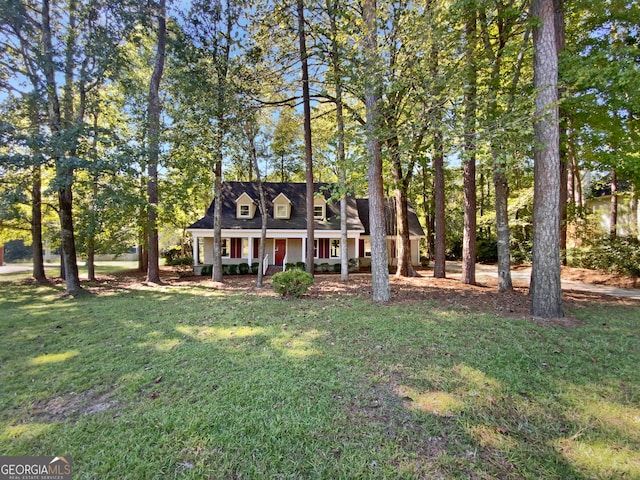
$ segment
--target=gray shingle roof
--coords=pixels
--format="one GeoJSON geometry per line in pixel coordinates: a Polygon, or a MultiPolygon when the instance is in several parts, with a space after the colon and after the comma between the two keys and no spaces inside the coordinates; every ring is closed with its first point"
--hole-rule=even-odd
{"type": "MultiPolygon", "coordinates": [[[[268,216],[267,228],[271,230],[283,229],[292,230],[306,230],[306,183],[280,183],[264,182],[263,187],[265,193],[268,216]],[[273,219],[273,200],[282,192],[292,202],[290,219],[273,219]]],[[[222,189],[222,229],[261,229],[261,216],[258,208],[253,218],[237,218],[236,211],[236,200],[245,192],[259,207],[259,195],[256,184],[252,182],[223,182],[222,189]]],[[[350,231],[360,231],[367,235],[369,234],[369,206],[368,199],[356,199],[352,197],[347,197],[347,226],[350,231]]],[[[316,231],[331,230],[340,230],[339,201],[334,200],[326,204],[326,219],[323,221],[317,220],[313,226],[316,231]]],[[[388,198],[385,202],[387,235],[396,235],[395,201],[388,198]]],[[[212,202],[207,211],[205,216],[190,226],[189,229],[213,229],[214,202],[212,202]]],[[[423,236],[424,233],[415,211],[409,206],[409,224],[411,236],[423,236]]],[[[328,200],[331,194],[331,184],[315,184],[315,192],[328,200]]]]}

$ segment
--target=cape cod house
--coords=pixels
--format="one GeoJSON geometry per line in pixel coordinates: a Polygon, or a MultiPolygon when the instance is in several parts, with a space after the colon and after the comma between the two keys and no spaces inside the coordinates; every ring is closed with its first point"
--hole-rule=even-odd
{"type": "MultiPolygon", "coordinates": [[[[263,187],[268,218],[265,251],[265,264],[283,266],[289,263],[306,262],[306,185],[302,183],[274,183],[264,182],[263,187]]],[[[246,263],[250,265],[258,261],[262,219],[259,206],[259,193],[255,184],[250,182],[224,182],[222,186],[222,257],[223,265],[246,263]]],[[[339,201],[330,200],[330,184],[316,184],[314,200],[314,264],[340,264],[340,210],[339,201]]],[[[358,259],[360,265],[366,266],[370,263],[369,200],[349,197],[347,201],[347,245],[349,259],[358,259]]],[[[203,265],[213,264],[214,201],[212,202],[205,216],[186,229],[193,235],[194,272],[199,274],[203,265]]],[[[386,222],[388,237],[387,243],[390,263],[395,265],[396,220],[394,200],[386,200],[386,222]]],[[[412,255],[412,264],[420,264],[419,243],[424,233],[416,214],[410,205],[409,210],[409,221],[412,255]]]]}

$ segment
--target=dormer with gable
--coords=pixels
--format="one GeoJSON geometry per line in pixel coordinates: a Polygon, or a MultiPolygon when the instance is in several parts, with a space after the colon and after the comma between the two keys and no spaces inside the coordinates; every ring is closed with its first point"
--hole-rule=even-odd
{"type": "Polygon", "coordinates": [[[236,200],[236,218],[241,219],[251,219],[254,217],[256,210],[256,202],[244,191],[236,200]]]}
{"type": "Polygon", "coordinates": [[[273,201],[273,215],[274,219],[281,220],[285,219],[286,220],[290,219],[291,216],[292,204],[288,197],[284,193],[280,193],[273,201]]]}
{"type": "Polygon", "coordinates": [[[316,195],[314,198],[314,219],[317,221],[322,221],[326,220],[327,216],[327,202],[324,196],[320,196],[316,195]]]}

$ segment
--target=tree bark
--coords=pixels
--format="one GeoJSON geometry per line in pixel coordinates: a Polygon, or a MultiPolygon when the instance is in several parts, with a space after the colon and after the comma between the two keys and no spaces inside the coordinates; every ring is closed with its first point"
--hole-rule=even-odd
{"type": "Polygon", "coordinates": [[[476,64],[475,59],[476,47],[477,14],[474,8],[468,15],[465,29],[466,37],[466,76],[464,134],[465,139],[463,169],[463,198],[464,210],[463,233],[462,266],[462,274],[461,279],[463,283],[475,285],[476,237],[477,222],[476,217],[477,202],[476,195],[476,122],[477,84],[476,64]]]}
{"type": "Polygon", "coordinates": [[[610,213],[610,231],[609,233],[611,237],[617,237],[618,211],[618,183],[616,170],[612,168],[611,173],[611,190],[610,213]]]}
{"type": "Polygon", "coordinates": [[[305,31],[304,6],[303,0],[297,0],[299,48],[302,72],[302,87],[304,122],[304,133],[306,176],[306,213],[307,233],[306,256],[308,260],[306,263],[306,271],[313,275],[314,271],[314,265],[313,261],[314,255],[314,184],[311,127],[311,114],[309,85],[308,58],[306,46],[305,31]]]}
{"type": "Polygon", "coordinates": [[[38,163],[34,168],[32,178],[31,221],[32,241],[33,263],[33,278],[40,284],[46,283],[47,280],[44,267],[44,253],[42,237],[42,196],[41,167],[38,163]]]}
{"type": "Polygon", "coordinates": [[[386,239],[384,193],[382,173],[382,159],[378,128],[379,122],[380,81],[377,72],[379,63],[377,49],[377,28],[376,23],[377,9],[375,0],[363,0],[362,7],[365,28],[364,37],[365,73],[365,97],[367,140],[369,194],[369,213],[371,248],[372,298],[373,302],[388,302],[391,298],[391,292],[389,282],[388,260],[386,239]]]}
{"type": "Polygon", "coordinates": [[[335,90],[336,122],[337,122],[337,167],[339,171],[340,195],[340,231],[341,281],[346,282],[349,280],[349,264],[348,241],[347,216],[347,194],[346,175],[345,152],[345,141],[343,107],[342,94],[343,89],[342,80],[342,74],[340,66],[340,59],[339,46],[337,41],[338,35],[338,30],[336,22],[337,8],[336,1],[328,0],[326,6],[330,21],[332,49],[331,52],[331,67],[333,71],[335,90]]]}
{"type": "Polygon", "coordinates": [[[533,0],[532,14],[541,22],[534,29],[534,85],[536,89],[534,130],[535,136],[534,163],[534,207],[533,230],[533,259],[530,291],[532,300],[532,314],[537,317],[548,318],[563,317],[560,273],[560,203],[559,199],[560,183],[559,128],[557,99],[558,67],[554,28],[554,9],[553,0],[533,0]]]}
{"type": "MultiPolygon", "coordinates": [[[[63,152],[57,150],[54,154],[56,176],[56,180],[59,186],[57,191],[61,234],[61,261],[64,267],[66,294],[74,295],[82,291],[79,279],[78,269],[76,261],[76,252],[72,209],[73,205],[72,187],[74,174],[73,168],[64,158],[63,152]]],[[[61,118],[60,105],[56,88],[55,69],[54,63],[49,0],[42,0],[42,18],[41,27],[43,50],[43,68],[45,76],[48,111],[49,127],[54,138],[59,136],[61,132],[61,118]]]]}
{"type": "MultiPolygon", "coordinates": [[[[563,85],[559,82],[558,87],[559,115],[559,134],[560,176],[560,243],[561,261],[563,265],[567,265],[566,247],[567,249],[567,214],[568,192],[568,113],[562,102],[565,89],[563,85]]],[[[559,66],[562,52],[565,48],[565,24],[563,0],[553,0],[554,6],[554,26],[557,56],[559,66]]]]}
{"type": "MultiPolygon", "coordinates": [[[[216,156],[218,157],[214,164],[214,217],[213,240],[212,280],[215,282],[223,282],[222,259],[222,237],[221,233],[222,227],[222,140],[218,141],[216,156]]],[[[221,133],[219,136],[221,140],[221,133]]]]}
{"type": "MultiPolygon", "coordinates": [[[[253,170],[255,171],[256,179],[255,181],[259,196],[259,205],[261,217],[261,234],[258,252],[259,261],[256,287],[262,289],[264,273],[263,267],[265,255],[265,250],[268,214],[266,206],[266,202],[257,155],[255,144],[255,133],[249,128],[249,123],[245,123],[245,131],[249,140],[253,170]]],[[[248,247],[252,248],[252,244],[248,247]]]]}
{"type": "Polygon", "coordinates": [[[434,155],[433,159],[434,175],[434,227],[435,234],[434,257],[434,278],[446,278],[446,246],[445,205],[444,153],[444,145],[442,135],[441,126],[437,119],[434,134],[434,155]]]}
{"type": "Polygon", "coordinates": [[[160,0],[158,12],[158,25],[156,54],[154,68],[150,81],[148,110],[149,122],[149,157],[147,191],[148,197],[148,257],[147,282],[154,284],[161,284],[159,265],[159,248],[157,222],[158,194],[158,174],[160,131],[160,118],[161,108],[159,92],[159,88],[164,68],[166,41],[166,0],[160,0]]]}
{"type": "Polygon", "coordinates": [[[632,185],[631,199],[630,206],[630,211],[631,235],[636,238],[639,238],[640,228],[639,220],[638,215],[638,200],[637,189],[636,185],[632,185]]]}

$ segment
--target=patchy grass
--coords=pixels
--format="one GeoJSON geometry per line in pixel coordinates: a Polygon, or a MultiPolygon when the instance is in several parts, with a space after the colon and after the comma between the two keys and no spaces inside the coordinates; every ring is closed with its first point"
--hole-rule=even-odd
{"type": "Polygon", "coordinates": [[[446,291],[453,302],[418,299],[383,306],[371,304],[364,296],[340,291],[288,301],[245,288],[215,289],[207,282],[149,288],[134,282],[93,289],[95,296],[60,298],[61,286],[5,283],[0,283],[0,451],[8,455],[72,455],[76,479],[236,478],[349,479],[359,478],[436,479],[473,478],[530,479],[640,478],[640,310],[637,305],[580,303],[568,306],[575,322],[568,328],[459,307],[455,290],[446,291]]]}

